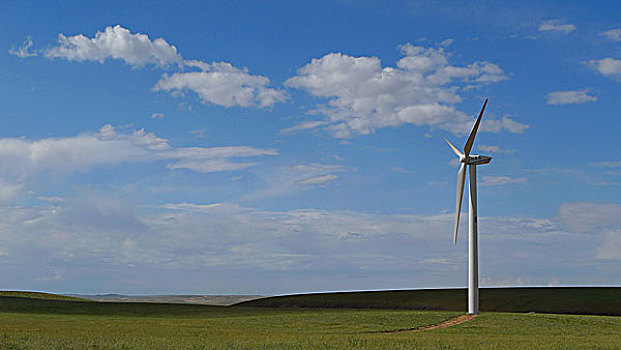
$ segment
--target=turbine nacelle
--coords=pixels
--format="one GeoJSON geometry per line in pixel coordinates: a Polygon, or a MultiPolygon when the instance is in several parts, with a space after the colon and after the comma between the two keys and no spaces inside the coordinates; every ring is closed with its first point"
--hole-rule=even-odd
{"type": "Polygon", "coordinates": [[[470,155],[467,160],[466,157],[463,157],[463,160],[460,156],[460,162],[464,163],[468,165],[482,165],[490,163],[490,162],[492,158],[491,156],[479,155],[470,155]]]}

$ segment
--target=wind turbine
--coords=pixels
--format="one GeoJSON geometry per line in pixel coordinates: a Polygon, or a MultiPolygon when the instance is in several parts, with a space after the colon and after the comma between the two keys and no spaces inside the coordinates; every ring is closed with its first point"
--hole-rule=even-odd
{"type": "Polygon", "coordinates": [[[454,237],[453,244],[456,244],[458,232],[463,194],[466,177],[466,168],[469,167],[469,249],[468,272],[468,314],[479,314],[479,308],[478,263],[478,238],[477,205],[476,172],[476,166],[487,164],[491,161],[491,157],[482,155],[470,155],[478,128],[488,100],[486,99],[478,117],[467,140],[462,153],[452,144],[445,138],[444,138],[454,152],[459,158],[461,166],[458,172],[457,179],[456,210],[454,237]]]}

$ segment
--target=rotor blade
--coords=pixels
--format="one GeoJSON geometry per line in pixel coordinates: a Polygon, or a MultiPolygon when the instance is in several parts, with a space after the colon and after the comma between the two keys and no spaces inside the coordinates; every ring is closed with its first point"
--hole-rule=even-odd
{"type": "Polygon", "coordinates": [[[457,148],[444,137],[443,137],[444,139],[448,144],[456,155],[461,158],[462,157],[464,156],[457,148]]]}
{"type": "Polygon", "coordinates": [[[466,176],[466,164],[462,163],[461,167],[459,170],[457,177],[457,184],[456,205],[455,226],[454,235],[454,239],[453,243],[456,244],[457,240],[458,231],[460,218],[461,208],[463,195],[466,176]]]}
{"type": "Polygon", "coordinates": [[[470,135],[464,147],[464,152],[466,156],[468,156],[473,146],[474,141],[476,133],[478,129],[484,110],[485,110],[488,99],[486,99],[478,117],[474,125],[470,135]]]}

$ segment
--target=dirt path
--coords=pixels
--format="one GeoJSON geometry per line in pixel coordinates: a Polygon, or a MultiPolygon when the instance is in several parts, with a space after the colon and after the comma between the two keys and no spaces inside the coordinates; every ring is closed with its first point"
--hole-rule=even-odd
{"type": "Polygon", "coordinates": [[[477,317],[479,315],[462,315],[448,320],[439,324],[428,326],[418,328],[417,330],[430,330],[440,328],[444,328],[449,327],[463,323],[471,320],[477,317]]]}
{"type": "Polygon", "coordinates": [[[393,333],[411,331],[434,330],[432,329],[444,328],[454,326],[471,320],[477,317],[479,315],[461,315],[448,320],[438,324],[428,326],[424,326],[402,329],[395,330],[389,331],[381,331],[378,333],[393,333]]]}

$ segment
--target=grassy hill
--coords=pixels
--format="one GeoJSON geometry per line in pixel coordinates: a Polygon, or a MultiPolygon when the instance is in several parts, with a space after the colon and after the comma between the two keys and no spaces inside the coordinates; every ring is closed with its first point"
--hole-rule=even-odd
{"type": "MultiPolygon", "coordinates": [[[[480,290],[480,308],[482,312],[526,312],[621,316],[621,287],[542,287],[538,288],[484,288],[480,290]]],[[[279,296],[238,303],[237,306],[268,307],[333,308],[356,308],[463,311],[467,309],[467,289],[436,289],[434,290],[413,290],[325,293],[279,296]]]]}
{"type": "Polygon", "coordinates": [[[86,299],[81,298],[77,297],[54,294],[41,292],[21,291],[0,291],[0,297],[17,297],[37,299],[59,300],[78,301],[86,301],[86,299]]]}
{"type": "Polygon", "coordinates": [[[122,302],[145,303],[166,303],[189,304],[217,305],[222,306],[227,306],[241,302],[266,297],[265,295],[127,295],[113,294],[91,295],[86,295],[72,294],[72,296],[89,300],[107,302],[122,302]]]}
{"type": "Polygon", "coordinates": [[[48,299],[26,297],[6,296],[0,296],[0,312],[15,313],[70,315],[113,316],[164,317],[174,317],[178,316],[189,317],[201,316],[216,309],[225,315],[227,307],[221,306],[214,306],[187,304],[147,303],[113,302],[99,302],[87,300],[66,300],[47,298],[48,299]]]}
{"type": "MultiPolygon", "coordinates": [[[[482,312],[525,312],[621,316],[621,287],[558,287],[542,288],[484,288],[480,290],[480,308],[482,312]]],[[[234,305],[242,307],[297,308],[384,309],[456,311],[461,312],[467,309],[467,289],[430,289],[425,290],[374,291],[358,292],[324,293],[278,296],[242,302],[234,305]]],[[[180,315],[191,317],[204,314],[210,307],[205,305],[132,302],[95,302],[74,297],[46,293],[30,292],[0,291],[0,310],[5,312],[28,313],[46,313],[88,315],[115,315],[140,316],[180,315]]],[[[215,306],[223,312],[225,308],[215,306]]]]}

